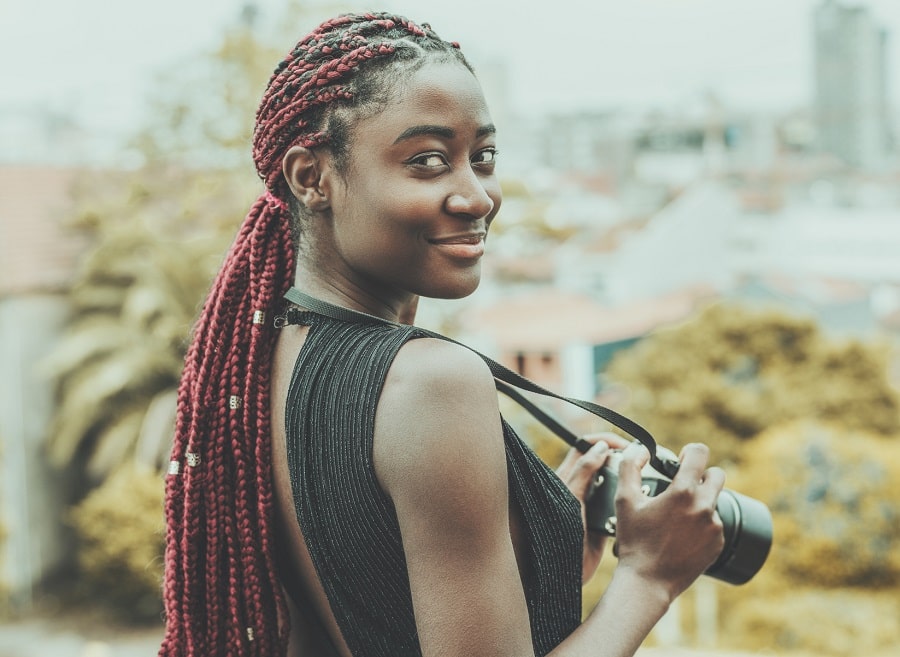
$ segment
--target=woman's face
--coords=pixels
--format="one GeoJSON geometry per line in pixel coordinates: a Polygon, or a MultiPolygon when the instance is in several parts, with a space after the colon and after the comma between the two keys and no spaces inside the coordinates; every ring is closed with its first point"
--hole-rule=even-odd
{"type": "Polygon", "coordinates": [[[386,301],[417,295],[442,298],[460,298],[473,292],[480,281],[480,264],[488,229],[501,203],[501,190],[495,174],[495,131],[480,87],[473,75],[459,63],[429,63],[401,82],[397,94],[381,113],[353,123],[345,168],[327,178],[331,212],[324,241],[317,240],[316,248],[329,249],[329,274],[340,276],[353,286],[386,301]]]}

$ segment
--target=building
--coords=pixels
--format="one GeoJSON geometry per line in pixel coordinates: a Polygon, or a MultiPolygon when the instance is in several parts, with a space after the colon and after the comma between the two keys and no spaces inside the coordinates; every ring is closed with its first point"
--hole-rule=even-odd
{"type": "Polygon", "coordinates": [[[879,25],[871,11],[863,6],[847,6],[835,0],[824,0],[815,10],[813,19],[814,27],[815,94],[814,101],[819,146],[823,151],[834,155],[852,168],[864,170],[876,170],[882,168],[890,150],[891,132],[889,121],[887,72],[888,32],[879,25]]]}
{"type": "Polygon", "coordinates": [[[488,354],[510,369],[557,393],[576,398],[592,400],[603,394],[602,373],[611,358],[618,350],[626,348],[654,330],[685,320],[712,298],[711,290],[702,287],[686,288],[652,299],[634,301],[611,306],[599,302],[591,296],[552,285],[546,285],[470,307],[462,316],[458,332],[463,342],[488,354]]]}
{"type": "Polygon", "coordinates": [[[41,372],[40,362],[54,344],[67,320],[69,307],[65,298],[84,242],[64,229],[62,220],[72,212],[71,189],[79,174],[76,169],[35,166],[0,166],[0,363],[3,375],[0,379],[0,605],[23,611],[31,606],[33,588],[71,558],[72,546],[67,541],[61,520],[67,483],[61,473],[47,464],[44,451],[48,424],[54,408],[53,386],[41,372]]]}

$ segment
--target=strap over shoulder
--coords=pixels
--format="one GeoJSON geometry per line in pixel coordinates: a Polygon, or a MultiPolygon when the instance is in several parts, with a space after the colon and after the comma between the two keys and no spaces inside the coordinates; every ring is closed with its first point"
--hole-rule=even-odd
{"type": "MultiPolygon", "coordinates": [[[[678,462],[667,458],[660,458],[657,454],[657,443],[651,434],[639,424],[613,410],[593,402],[563,396],[546,389],[465,344],[436,332],[416,327],[425,335],[460,345],[474,352],[486,363],[495,379],[497,389],[515,401],[564,441],[583,452],[590,448],[590,443],[580,438],[542,409],[530,401],[516,389],[565,401],[606,421],[622,430],[643,444],[651,454],[650,466],[669,477],[673,477],[678,468],[678,462]]],[[[287,300],[317,314],[350,323],[371,323],[403,326],[379,317],[335,305],[304,293],[292,286],[284,296],[287,300]]]]}

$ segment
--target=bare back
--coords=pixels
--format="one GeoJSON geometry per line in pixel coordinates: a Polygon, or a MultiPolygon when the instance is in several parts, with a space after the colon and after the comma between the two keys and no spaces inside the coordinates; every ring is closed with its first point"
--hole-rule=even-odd
{"type": "Polygon", "coordinates": [[[296,517],[287,460],[285,424],[285,405],[294,365],[308,333],[307,327],[287,326],[281,330],[274,355],[271,397],[272,401],[272,443],[274,487],[275,493],[281,576],[284,586],[290,612],[292,629],[288,657],[304,657],[308,655],[328,655],[327,650],[336,650],[341,657],[352,657],[341,634],[317,575],[296,517]]]}
{"type": "MultiPolygon", "coordinates": [[[[546,515],[552,504],[524,519],[521,505],[523,492],[510,495],[507,481],[535,476],[527,470],[536,466],[538,476],[523,499],[545,494],[559,484],[516,439],[512,445],[521,452],[507,473],[509,441],[501,423],[491,376],[476,356],[458,346],[427,338],[412,340],[401,347],[388,371],[378,401],[372,454],[379,487],[394,503],[408,569],[405,573],[415,611],[418,638],[424,655],[459,645],[446,654],[469,654],[473,641],[482,648],[491,642],[522,643],[520,654],[529,654],[535,627],[529,627],[529,605],[541,614],[536,595],[553,580],[567,580],[558,573],[539,583],[533,579],[546,573],[532,567],[536,559],[552,565],[569,562],[576,577],[568,586],[572,616],[566,629],[578,621],[580,517],[572,517],[571,497],[567,490],[559,497],[567,508],[571,541],[563,539],[566,523],[546,515]],[[420,493],[431,488],[456,494],[429,496],[438,505],[431,509],[420,493]],[[538,536],[554,543],[541,555],[538,536]],[[546,523],[540,531],[534,523],[546,523]],[[459,591],[447,585],[460,584],[459,591]]],[[[295,514],[285,442],[285,406],[295,362],[306,337],[307,330],[291,326],[283,332],[276,350],[272,394],[273,457],[280,534],[286,553],[281,576],[295,604],[295,618],[306,604],[321,621],[295,623],[291,646],[330,637],[342,657],[351,655],[317,574],[295,514]]],[[[544,630],[538,618],[538,634],[544,630]]]]}

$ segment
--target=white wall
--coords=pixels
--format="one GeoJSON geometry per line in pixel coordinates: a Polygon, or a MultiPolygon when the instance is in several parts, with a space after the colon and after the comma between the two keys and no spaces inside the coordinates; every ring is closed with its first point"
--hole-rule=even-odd
{"type": "Polygon", "coordinates": [[[61,520],[65,483],[60,474],[47,465],[44,454],[47,426],[53,407],[53,386],[39,372],[38,365],[57,338],[67,315],[67,305],[60,296],[37,295],[29,297],[0,297],[0,520],[6,537],[0,544],[0,594],[13,609],[26,610],[31,604],[34,587],[46,575],[62,564],[71,551],[61,520]]]}

